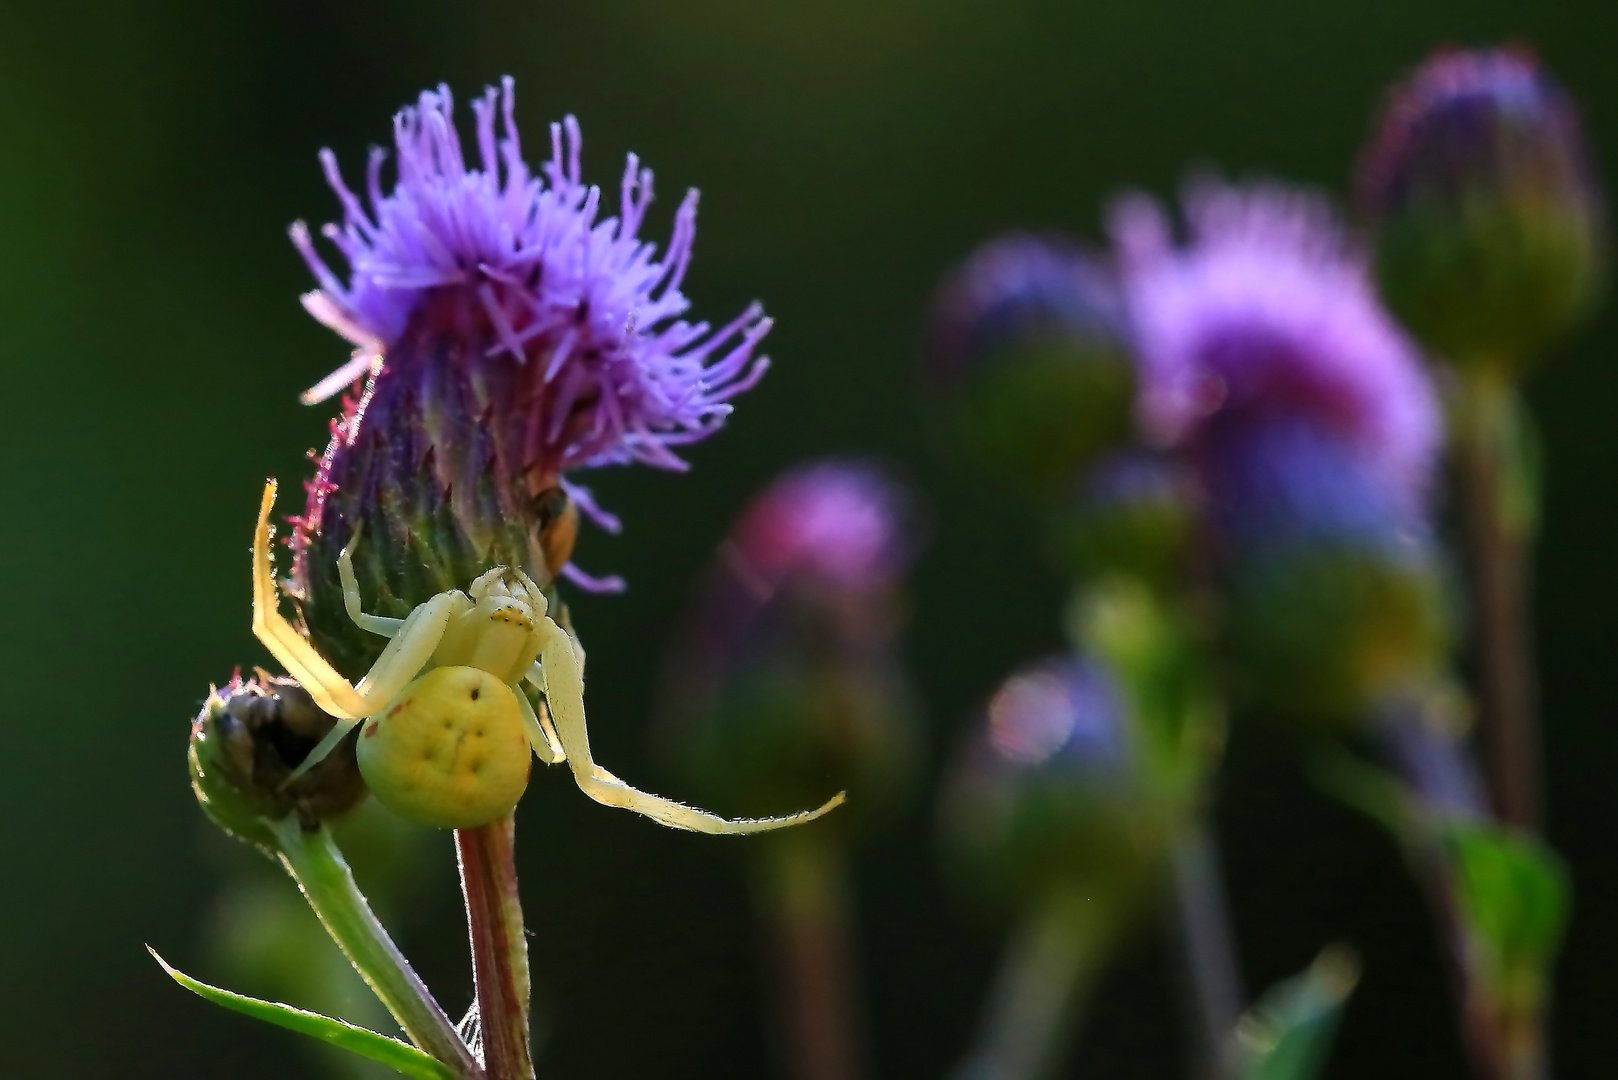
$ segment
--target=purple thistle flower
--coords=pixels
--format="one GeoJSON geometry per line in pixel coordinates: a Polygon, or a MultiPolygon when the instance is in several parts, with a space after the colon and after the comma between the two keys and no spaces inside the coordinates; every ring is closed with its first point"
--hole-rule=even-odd
{"type": "Polygon", "coordinates": [[[1521,366],[1588,311],[1598,293],[1607,263],[1606,207],[1573,102],[1525,49],[1474,50],[1440,50],[1393,91],[1375,134],[1362,155],[1357,179],[1359,202],[1376,230],[1376,273],[1391,306],[1425,345],[1457,363],[1521,366]]]}
{"type": "Polygon", "coordinates": [[[903,794],[917,758],[919,739],[911,694],[897,658],[902,576],[918,550],[912,499],[883,469],[862,461],[832,460],[799,467],[778,478],[743,511],[702,582],[669,663],[662,693],[670,754],[683,765],[700,792],[714,804],[758,811],[798,798],[801,792],[828,784],[848,790],[859,812],[846,822],[869,821],[903,794]]]}
{"type": "Polygon", "coordinates": [[[633,462],[684,470],[675,449],[714,433],[730,410],[729,399],[753,386],[768,366],[754,351],[771,326],[756,304],[718,330],[683,318],[690,304],[680,290],[694,240],[696,192],[681,202],[665,252],[638,237],[652,197],[652,175],[630,154],[615,216],[603,217],[601,190],[582,182],[579,128],[571,117],[551,128],[550,161],[535,175],[524,161],[514,120],[512,81],[474,101],[476,163],[469,164],[452,121],[452,98],[442,86],[395,116],[396,183],[383,193],[383,150],[372,151],[362,200],[344,182],[329,150],[321,157],[344,218],[323,231],[349,264],[346,282],[326,265],[300,222],[291,234],[320,284],[303,299],[310,313],[357,345],[354,358],[304,396],[319,401],[368,376],[363,395],[347,396],[293,532],[294,587],[311,640],[343,671],[363,672],[376,657],[377,642],[345,621],[334,563],[357,528],[364,531],[354,562],[363,596],[380,611],[401,616],[437,592],[465,586],[492,565],[516,566],[545,584],[561,573],[589,590],[622,588],[622,581],[592,579],[570,563],[580,511],[613,532],[619,524],[565,474],[579,468],[633,462]]]}
{"type": "Polygon", "coordinates": [[[995,238],[979,247],[945,281],[936,300],[926,374],[947,385],[968,381],[976,367],[995,361],[997,354],[1007,350],[1047,347],[1053,344],[1120,352],[1126,351],[1129,334],[1121,295],[1107,268],[1084,250],[1061,236],[1012,233],[995,238]]]}
{"type": "Polygon", "coordinates": [[[878,589],[892,586],[915,552],[908,528],[908,501],[892,479],[873,466],[849,461],[829,461],[794,470],[781,477],[751,505],[733,531],[729,544],[732,559],[746,560],[748,578],[778,586],[786,577],[808,576],[849,588],[878,589]]]}
{"type": "Polygon", "coordinates": [[[1426,515],[1407,501],[1370,467],[1358,449],[1301,417],[1269,419],[1226,434],[1217,453],[1205,465],[1204,476],[1214,534],[1227,556],[1241,557],[1287,545],[1343,545],[1382,552],[1390,558],[1424,560],[1432,557],[1432,535],[1426,515]]]}
{"type": "Polygon", "coordinates": [[[840,657],[870,656],[885,649],[894,631],[896,590],[917,549],[914,508],[907,492],[880,468],[862,461],[832,460],[799,467],[778,478],[746,508],[721,548],[684,642],[679,670],[690,687],[680,693],[706,693],[723,680],[725,670],[748,666],[761,655],[786,650],[840,657]]]}
{"type": "Polygon", "coordinates": [[[1584,197],[1594,197],[1582,131],[1576,114],[1564,91],[1542,71],[1532,53],[1518,47],[1493,50],[1440,49],[1391,94],[1376,140],[1366,148],[1358,176],[1361,199],[1369,206],[1400,208],[1414,200],[1437,197],[1457,200],[1485,185],[1508,194],[1552,196],[1570,185],[1584,197]]]}
{"type": "Polygon", "coordinates": [[[1430,680],[1449,654],[1451,629],[1442,558],[1424,509],[1391,486],[1358,448],[1303,417],[1267,419],[1223,434],[1216,453],[1205,455],[1204,475],[1224,603],[1224,622],[1232,682],[1249,693],[1261,712],[1288,725],[1334,729],[1363,726],[1387,699],[1430,680]]]}
{"type": "Polygon", "coordinates": [[[756,304],[718,330],[681,318],[691,305],[680,290],[694,241],[697,191],[691,190],[676,212],[673,233],[663,257],[637,235],[652,198],[652,176],[631,153],[621,181],[618,216],[600,219],[602,191],[582,182],[579,127],[573,116],[551,126],[551,159],[536,176],[523,159],[514,117],[513,82],[509,77],[474,103],[478,165],[468,168],[454,124],[449,90],[428,91],[394,118],[397,182],[384,196],[381,177],[385,151],[372,149],[363,203],[345,183],[330,150],[320,154],[329,182],[343,205],[343,224],[322,230],[350,265],[346,286],[317,253],[302,222],[291,235],[321,285],[303,298],[309,312],[357,346],[356,358],[311,390],[306,400],[321,400],[364,376],[378,354],[386,375],[394,347],[432,312],[427,300],[449,293],[462,308],[478,345],[462,362],[515,370],[504,421],[520,425],[523,466],[554,476],[570,468],[636,461],[672,470],[686,467],[670,448],[711,435],[730,411],[729,399],[754,385],[768,365],[753,352],[772,325],[756,304]]]}
{"type": "Polygon", "coordinates": [[[1062,486],[1099,454],[1129,440],[1136,378],[1124,299],[1111,266],[1060,236],[1008,234],[985,242],[946,277],[935,298],[921,376],[947,429],[970,458],[990,467],[992,477],[1042,495],[1062,486]]]}
{"type": "Polygon", "coordinates": [[[1236,187],[1204,180],[1190,186],[1183,200],[1189,243],[1177,246],[1165,213],[1146,197],[1129,197],[1115,208],[1113,226],[1143,365],[1142,422],[1153,437],[1166,445],[1217,443],[1222,434],[1268,416],[1301,416],[1335,434],[1362,455],[1392,488],[1418,500],[1424,491],[1442,431],[1435,395],[1412,346],[1384,312],[1369,282],[1363,255],[1348,242],[1327,203],[1311,194],[1270,184],[1236,187]]]}

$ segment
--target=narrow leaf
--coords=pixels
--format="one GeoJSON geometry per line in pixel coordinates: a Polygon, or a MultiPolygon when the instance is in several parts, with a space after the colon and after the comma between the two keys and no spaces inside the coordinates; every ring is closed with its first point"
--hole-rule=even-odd
{"type": "Polygon", "coordinates": [[[1535,973],[1538,978],[1557,952],[1565,925],[1570,892],[1565,869],[1552,851],[1536,838],[1493,825],[1454,826],[1448,833],[1452,855],[1452,882],[1466,927],[1487,947],[1498,974],[1512,970],[1535,973]]]}
{"type": "Polygon", "coordinates": [[[147,946],[153,957],[177,983],[201,997],[221,1006],[293,1031],[312,1036],[382,1064],[413,1080],[456,1080],[456,1074],[451,1068],[404,1042],[343,1021],[281,1004],[248,997],[200,982],[171,967],[155,950],[147,946]]]}
{"type": "Polygon", "coordinates": [[[1238,1080],[1311,1080],[1318,1075],[1325,1063],[1343,1006],[1358,980],[1358,963],[1346,949],[1335,947],[1325,950],[1305,972],[1272,987],[1242,1020],[1237,1033],[1238,1080]]]}

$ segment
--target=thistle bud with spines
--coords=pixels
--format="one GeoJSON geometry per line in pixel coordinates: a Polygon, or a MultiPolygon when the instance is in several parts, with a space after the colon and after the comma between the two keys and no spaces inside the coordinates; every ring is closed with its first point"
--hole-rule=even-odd
{"type": "Polygon", "coordinates": [[[1096,456],[1127,441],[1131,432],[1135,377],[1132,345],[1122,294],[1109,266],[1057,236],[1010,235],[988,242],[969,257],[943,285],[936,301],[923,375],[952,440],[996,478],[1022,490],[1043,494],[1059,489],[1096,456]]]}
{"type": "Polygon", "coordinates": [[[1434,55],[1394,90],[1358,168],[1359,199],[1374,233],[1376,275],[1389,306],[1424,345],[1449,360],[1466,366],[1491,365],[1515,372],[1536,358],[1587,311],[1599,290],[1606,268],[1606,211],[1575,110],[1568,97],[1526,50],[1445,50],[1434,55]]]}
{"type": "Polygon", "coordinates": [[[270,853],[280,846],[270,825],[294,815],[305,829],[341,816],[363,801],[368,791],[358,769],[352,736],[309,771],[288,783],[291,774],[336,723],[294,680],[264,676],[244,681],[238,673],[222,688],[213,689],[192,725],[187,758],[193,789],[202,808],[219,827],[270,853]]]}

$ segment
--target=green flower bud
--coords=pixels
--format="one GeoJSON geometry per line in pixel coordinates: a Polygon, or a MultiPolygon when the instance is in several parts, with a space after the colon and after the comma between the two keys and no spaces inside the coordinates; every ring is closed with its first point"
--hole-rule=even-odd
{"type": "Polygon", "coordinates": [[[1062,892],[1082,895],[1106,912],[1126,911],[1152,894],[1168,872],[1170,851],[1195,807],[1194,789],[1182,774],[1153,768],[1128,697],[1105,667],[1084,659],[1063,656],[1025,667],[1003,684],[988,706],[985,728],[970,740],[947,786],[943,806],[943,838],[957,868],[973,890],[1020,907],[1062,892]]]}
{"type": "Polygon", "coordinates": [[[1238,677],[1262,711],[1283,722],[1337,729],[1364,724],[1377,701],[1425,679],[1443,663],[1451,638],[1443,579],[1431,552],[1413,543],[1404,548],[1361,544],[1349,539],[1342,542],[1300,542],[1252,552],[1233,573],[1229,590],[1231,645],[1238,677]]]}
{"type": "Polygon", "coordinates": [[[261,675],[245,682],[237,675],[222,689],[213,689],[191,728],[188,757],[193,789],[203,809],[221,828],[270,852],[279,847],[269,826],[295,813],[306,828],[343,814],[363,800],[367,791],[358,769],[352,736],[300,778],[288,784],[286,779],[335,724],[294,680],[261,675]]]}
{"type": "Polygon", "coordinates": [[[1108,268],[1061,241],[1013,235],[987,244],[966,261],[940,292],[924,374],[949,430],[967,453],[1019,488],[1042,494],[1059,488],[1097,455],[1125,443],[1131,434],[1136,376],[1121,289],[1108,268]]]}
{"type": "Polygon", "coordinates": [[[1167,586],[1179,578],[1197,522],[1198,510],[1194,486],[1178,463],[1147,453],[1122,453],[1106,459],[1089,471],[1067,500],[1057,507],[1052,518],[1052,544],[1058,562],[1084,580],[1120,573],[1157,586],[1167,586]]]}
{"type": "Polygon", "coordinates": [[[1379,131],[1363,157],[1359,178],[1361,199],[1374,227],[1376,273],[1389,306],[1425,345],[1457,363],[1519,366],[1533,359],[1592,305],[1605,270],[1605,208],[1589,163],[1578,118],[1562,90],[1522,51],[1439,52],[1394,92],[1379,131]]]}
{"type": "Polygon", "coordinates": [[[461,364],[457,331],[423,318],[420,331],[397,346],[359,404],[347,400],[315,479],[310,482],[304,515],[293,519],[292,547],[296,555],[292,585],[312,645],[350,680],[362,677],[379,656],[387,640],[358,628],[346,613],[335,562],[357,526],[363,531],[352,562],[368,612],[400,618],[442,591],[466,589],[479,575],[496,565],[514,566],[547,585],[569,560],[578,528],[578,510],[556,477],[509,476],[505,465],[515,453],[484,431],[484,418],[495,405],[492,388],[461,364]]]}

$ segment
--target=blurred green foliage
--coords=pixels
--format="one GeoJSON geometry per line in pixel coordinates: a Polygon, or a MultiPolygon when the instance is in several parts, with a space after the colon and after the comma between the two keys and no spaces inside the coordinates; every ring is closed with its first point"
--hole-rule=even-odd
{"type": "MultiPolygon", "coordinates": [[[[303,1067],[290,1038],[196,1001],[161,978],[142,941],[211,982],[197,928],[221,887],[221,845],[185,783],[185,718],[234,665],[267,660],[248,633],[248,538],[262,477],[301,478],[329,418],[295,399],[347,351],[296,306],[310,281],[283,234],[289,221],[336,214],[313,155],[329,144],[353,172],[398,105],[442,79],[464,100],[505,72],[516,76],[529,147],[543,146],[543,123],[575,110],[585,127],[587,175],[614,184],[629,148],[659,171],[661,220],[687,184],[705,193],[691,290],[703,312],[723,314],[758,296],[780,322],[768,345],[777,367],[682,477],[625,470],[594,485],[627,524],[622,539],[586,532],[580,563],[629,576],[629,595],[572,601],[590,655],[592,736],[603,763],[633,782],[655,776],[644,749],[651,684],[689,583],[747,494],[796,457],[831,452],[884,453],[908,467],[934,504],[938,538],[916,577],[910,661],[944,749],[1006,669],[1059,643],[1050,613],[1059,578],[1038,560],[1038,527],[1014,504],[933,464],[911,389],[917,322],[938,273],[992,230],[1013,226],[1095,230],[1101,200],[1125,184],[1168,190],[1193,163],[1278,174],[1341,189],[1381,88],[1438,42],[1529,38],[1584,106],[1598,152],[1618,146],[1618,8],[1571,0],[1372,0],[1352,5],[1242,0],[1215,9],[1164,0],[1112,5],[966,0],[845,0],[764,8],[735,0],[653,3],[320,4],[163,0],[93,6],[13,5],[0,15],[0,463],[6,749],[0,832],[9,867],[0,882],[0,1007],[10,1076],[271,1078],[303,1067]]],[[[726,843],[676,835],[588,803],[564,778],[537,775],[518,827],[549,1076],[757,1077],[765,1070],[744,886],[726,843]]],[[[1550,476],[1539,580],[1553,838],[1581,897],[1558,982],[1558,1065],[1568,1077],[1603,1075],[1618,1047],[1610,1017],[1618,960],[1618,806],[1611,794],[1618,684],[1605,677],[1618,629],[1618,561],[1611,560],[1618,326],[1606,315],[1532,386],[1550,476]]],[[[1461,1075],[1443,972],[1415,891],[1374,828],[1312,796],[1283,753],[1257,733],[1233,744],[1221,808],[1246,967],[1259,985],[1299,969],[1323,939],[1354,941],[1367,965],[1328,1075],[1426,1078],[1461,1075]]],[[[862,867],[876,1062],[886,1076],[936,1076],[960,1052],[995,946],[957,920],[936,880],[921,815],[870,853],[862,867]]],[[[1160,956],[1143,951],[1102,987],[1073,1064],[1085,1075],[1178,1076],[1178,1015],[1160,956]]],[[[451,1012],[471,998],[448,841],[426,836],[421,897],[389,922],[451,1012]]]]}

